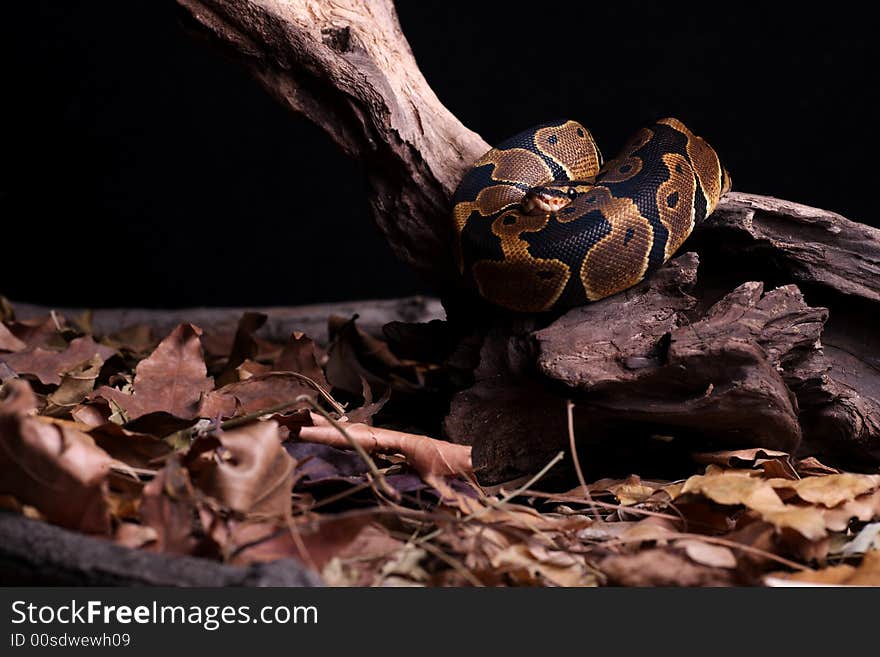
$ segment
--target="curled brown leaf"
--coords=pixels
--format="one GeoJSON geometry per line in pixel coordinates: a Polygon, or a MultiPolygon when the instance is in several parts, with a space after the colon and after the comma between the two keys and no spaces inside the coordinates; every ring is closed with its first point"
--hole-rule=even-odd
{"type": "Polygon", "coordinates": [[[110,531],[107,478],[112,460],[108,454],[96,446],[90,437],[65,423],[47,422],[40,418],[3,414],[0,418],[0,493],[12,495],[22,502],[37,508],[49,522],[87,533],[106,534],[110,531]]]}

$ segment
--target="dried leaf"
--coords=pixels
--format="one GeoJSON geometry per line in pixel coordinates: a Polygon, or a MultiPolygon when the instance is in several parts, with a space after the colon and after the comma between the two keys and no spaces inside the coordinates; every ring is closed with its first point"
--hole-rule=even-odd
{"type": "Polygon", "coordinates": [[[96,381],[100,374],[104,361],[102,357],[96,354],[89,360],[61,373],[61,383],[58,388],[47,397],[47,407],[43,412],[47,415],[55,415],[60,412],[66,413],[85,399],[92,391],[96,381]]]}
{"type": "Polygon", "coordinates": [[[61,374],[96,357],[102,362],[116,352],[112,348],[95,343],[90,336],[75,338],[63,351],[53,351],[39,347],[29,350],[7,355],[2,357],[11,368],[20,374],[35,375],[43,384],[59,385],[61,381],[61,374]]]}
{"type": "Polygon", "coordinates": [[[15,352],[23,350],[27,348],[26,343],[18,338],[13,334],[9,330],[3,323],[0,323],[0,351],[15,352]]]}
{"type": "Polygon", "coordinates": [[[835,468],[830,467],[823,464],[814,457],[807,457],[796,462],[795,467],[798,474],[803,477],[812,476],[816,476],[834,474],[839,474],[841,471],[835,468]]]}
{"type": "MultiPolygon", "coordinates": [[[[747,471],[726,471],[720,474],[700,475],[689,478],[682,487],[682,494],[701,494],[719,504],[728,505],[742,505],[757,512],[761,518],[773,524],[779,529],[792,529],[811,540],[817,540],[826,536],[826,524],[823,516],[816,508],[789,505],[785,504],[768,481],[751,476],[747,471]]],[[[786,486],[799,483],[776,478],[774,481],[786,486]]]]}
{"type": "Polygon", "coordinates": [[[825,520],[820,511],[814,508],[787,505],[782,509],[759,510],[760,518],[772,524],[779,529],[790,529],[794,530],[806,538],[814,541],[824,538],[827,532],[825,520]]]}
{"type": "Polygon", "coordinates": [[[797,479],[798,475],[791,461],[790,455],[785,452],[760,448],[696,454],[694,458],[698,463],[719,465],[731,468],[760,468],[770,477],[784,477],[790,479],[797,479]]]}
{"type": "Polygon", "coordinates": [[[198,412],[199,417],[210,418],[228,418],[272,408],[290,402],[290,409],[306,407],[305,403],[297,405],[293,403],[300,395],[305,395],[314,400],[318,395],[313,388],[293,374],[284,372],[273,372],[268,374],[255,376],[239,382],[229,384],[205,395],[198,412]]]}
{"type": "Polygon", "coordinates": [[[378,401],[374,402],[371,388],[364,379],[362,385],[363,405],[346,413],[346,417],[349,422],[354,423],[372,424],[372,417],[381,410],[391,397],[391,388],[388,388],[383,395],[378,401]]]}
{"type": "Polygon", "coordinates": [[[697,539],[679,539],[673,543],[674,546],[683,549],[686,555],[693,561],[697,563],[715,568],[726,568],[731,569],[737,567],[737,560],[733,551],[728,547],[721,545],[716,545],[697,539]]]}
{"type": "Polygon", "coordinates": [[[173,451],[172,446],[166,441],[152,435],[131,431],[112,423],[103,423],[98,426],[89,428],[88,433],[95,441],[98,446],[114,458],[119,461],[133,467],[148,469],[154,469],[162,466],[165,460],[173,451]]]}
{"type": "Polygon", "coordinates": [[[266,323],[268,316],[262,313],[246,312],[240,318],[226,365],[223,370],[217,378],[217,385],[221,386],[238,380],[237,368],[246,360],[256,358],[258,351],[258,346],[253,334],[266,323]]]}
{"type": "Polygon", "coordinates": [[[329,348],[326,369],[327,378],[333,386],[355,395],[360,393],[364,380],[373,388],[374,395],[391,387],[397,391],[412,393],[425,388],[425,377],[428,372],[440,369],[439,365],[422,363],[398,358],[389,348],[386,342],[363,331],[355,324],[356,316],[349,320],[331,316],[329,324],[332,341],[329,348]]]}
{"type": "Polygon", "coordinates": [[[373,513],[359,513],[350,515],[345,514],[317,518],[302,524],[295,525],[293,531],[279,530],[259,541],[254,541],[235,556],[235,563],[247,563],[255,561],[271,561],[288,557],[299,559],[319,572],[335,557],[346,550],[375,519],[373,513]]]}
{"type": "Polygon", "coordinates": [[[248,359],[236,368],[236,380],[240,380],[242,381],[257,376],[269,374],[272,370],[271,366],[267,365],[248,359]]]}
{"type": "Polygon", "coordinates": [[[63,349],[68,345],[63,335],[63,318],[57,315],[53,319],[52,315],[37,319],[10,321],[5,324],[12,334],[26,344],[27,348],[32,349],[38,347],[47,347],[57,350],[63,349]]]}
{"type": "MultiPolygon", "coordinates": [[[[612,495],[623,505],[632,505],[642,502],[654,494],[659,485],[642,481],[637,475],[632,475],[623,480],[605,479],[599,480],[589,485],[589,490],[592,494],[608,492],[612,495]]],[[[583,488],[579,486],[568,494],[583,496],[583,488]]]]}
{"type": "Polygon", "coordinates": [[[491,560],[492,567],[499,571],[507,573],[518,583],[528,585],[547,585],[574,587],[597,586],[598,582],[595,573],[587,567],[583,557],[559,551],[551,551],[539,545],[519,543],[511,546],[494,555],[491,560]]]}
{"type": "Polygon", "coordinates": [[[49,423],[37,418],[0,414],[0,493],[14,495],[19,501],[37,508],[49,522],[87,533],[108,534],[110,529],[107,477],[112,459],[102,450],[96,446],[90,437],[64,424],[49,423]]]}
{"type": "Polygon", "coordinates": [[[153,412],[164,412],[178,418],[189,419],[197,417],[200,397],[213,388],[213,380],[208,376],[200,341],[201,329],[191,324],[181,324],[162,341],[149,358],[141,361],[137,366],[131,394],[106,386],[100,388],[94,393],[117,404],[124,409],[130,419],[135,419],[153,412]]]}
{"type": "Polygon", "coordinates": [[[859,496],[836,507],[830,508],[819,508],[827,527],[831,531],[845,531],[852,521],[867,522],[880,518],[880,489],[871,493],[859,496]]]}
{"type": "Polygon", "coordinates": [[[785,508],[784,503],[767,481],[753,477],[748,473],[728,471],[721,474],[696,475],[687,479],[681,490],[681,494],[694,493],[703,495],[715,502],[725,505],[743,505],[749,508],[760,511],[781,510],[785,508]]]}
{"type": "Polygon", "coordinates": [[[833,475],[808,477],[794,481],[771,479],[768,483],[776,489],[793,489],[801,500],[815,504],[820,504],[829,508],[836,506],[880,487],[880,475],[870,475],[847,473],[833,475]]]}
{"type": "Polygon", "coordinates": [[[102,338],[103,343],[119,351],[128,353],[136,357],[146,357],[157,345],[159,341],[152,328],[145,325],[132,325],[102,338]]]}
{"type": "Polygon", "coordinates": [[[203,492],[215,498],[224,506],[245,515],[266,518],[290,518],[294,462],[282,447],[277,424],[274,420],[252,424],[196,440],[185,462],[192,474],[194,484],[203,492]]]}
{"type": "Polygon", "coordinates": [[[303,333],[293,333],[276,360],[273,369],[277,371],[290,371],[302,374],[310,378],[325,389],[329,390],[330,386],[320,365],[320,356],[314,341],[303,333]]]}
{"type": "Polygon", "coordinates": [[[599,570],[607,576],[610,584],[622,586],[730,586],[736,583],[733,573],[728,568],[714,568],[695,563],[686,557],[668,548],[655,548],[640,551],[634,554],[609,556],[599,563],[599,570]]]}
{"type": "Polygon", "coordinates": [[[172,458],[153,480],[144,487],[140,511],[142,524],[155,530],[155,543],[149,546],[156,551],[182,554],[219,555],[219,547],[211,537],[205,520],[211,518],[210,514],[204,512],[203,504],[199,501],[191,483],[187,472],[181,465],[177,458],[172,458]]]}
{"type": "Polygon", "coordinates": [[[0,414],[29,414],[36,410],[38,406],[38,401],[29,382],[22,379],[17,379],[13,378],[5,382],[0,388],[0,414]]]}

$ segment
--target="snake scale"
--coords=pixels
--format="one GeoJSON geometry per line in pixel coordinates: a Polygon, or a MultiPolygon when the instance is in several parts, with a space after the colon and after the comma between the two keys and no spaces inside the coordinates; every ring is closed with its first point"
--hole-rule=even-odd
{"type": "Polygon", "coordinates": [[[603,165],[601,154],[590,132],[579,123],[569,120],[546,123],[507,139],[480,158],[464,176],[453,197],[453,218],[457,241],[457,255],[462,273],[489,302],[517,312],[538,312],[575,306],[606,297],[635,285],[674,254],[698,224],[713,212],[722,195],[730,189],[730,179],[713,148],[676,119],[666,118],[636,132],[618,156],[603,165]]]}

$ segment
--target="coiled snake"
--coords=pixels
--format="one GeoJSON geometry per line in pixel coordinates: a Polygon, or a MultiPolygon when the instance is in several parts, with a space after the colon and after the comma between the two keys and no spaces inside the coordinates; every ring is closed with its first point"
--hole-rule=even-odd
{"type": "Polygon", "coordinates": [[[480,158],[465,175],[453,197],[453,218],[457,241],[457,254],[462,271],[486,300],[513,311],[534,312],[569,307],[603,298],[631,287],[673,255],[697,225],[709,215],[730,187],[730,178],[712,147],[677,120],[669,117],[637,132],[617,157],[603,165],[601,154],[590,132],[576,121],[559,121],[540,125],[504,141],[480,158]]]}

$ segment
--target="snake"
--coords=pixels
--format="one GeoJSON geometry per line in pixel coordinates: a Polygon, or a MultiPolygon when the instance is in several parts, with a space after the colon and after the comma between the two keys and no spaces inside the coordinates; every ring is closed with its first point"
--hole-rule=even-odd
{"type": "Polygon", "coordinates": [[[631,288],[675,254],[699,223],[708,218],[731,187],[731,179],[714,149],[676,118],[664,118],[635,132],[615,158],[605,162],[593,135],[579,121],[559,120],[535,126],[497,144],[466,171],[453,196],[452,205],[456,257],[462,276],[490,303],[512,311],[533,313],[569,308],[596,301],[631,288]]]}

